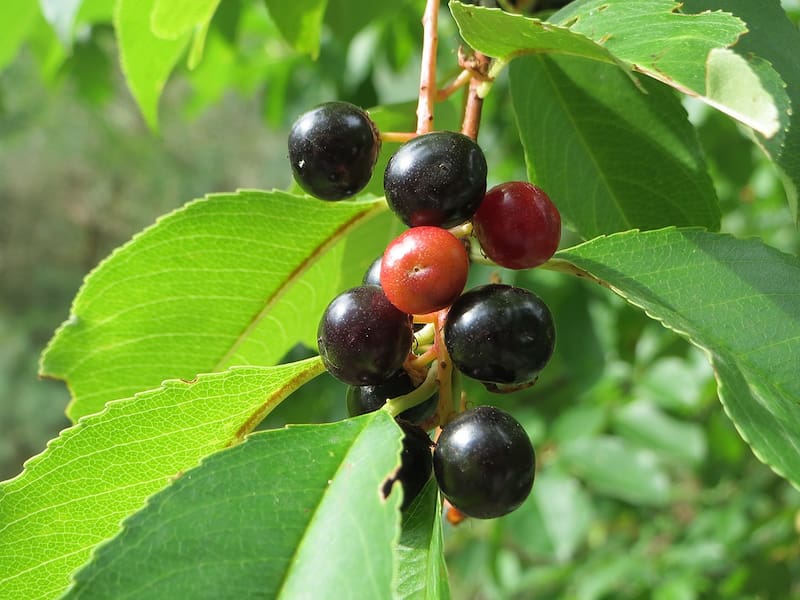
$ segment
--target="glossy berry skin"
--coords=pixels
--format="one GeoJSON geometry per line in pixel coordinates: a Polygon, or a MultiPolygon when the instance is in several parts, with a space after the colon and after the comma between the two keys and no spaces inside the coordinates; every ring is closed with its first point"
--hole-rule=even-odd
{"type": "Polygon", "coordinates": [[[398,420],[398,424],[403,430],[405,434],[402,443],[401,464],[397,472],[385,482],[382,490],[384,497],[388,496],[394,483],[398,481],[402,484],[404,493],[401,510],[405,510],[424,487],[431,475],[432,470],[431,441],[427,434],[421,429],[415,425],[398,420]]]}
{"type": "Polygon", "coordinates": [[[421,135],[404,144],[390,159],[384,174],[384,189],[389,206],[406,225],[413,227],[428,225],[449,228],[470,219],[483,199],[486,189],[487,166],[484,154],[475,141],[459,132],[441,131],[421,135]]]}
{"type": "Polygon", "coordinates": [[[381,285],[390,301],[399,309],[410,314],[425,314],[443,309],[451,304],[463,290],[466,283],[469,267],[469,259],[463,243],[447,230],[430,226],[420,226],[407,230],[388,245],[383,256],[380,273],[381,285]]]}
{"type": "Polygon", "coordinates": [[[559,244],[561,232],[561,220],[558,210],[542,189],[527,182],[506,182],[490,189],[473,217],[473,231],[486,255],[499,265],[513,269],[533,268],[546,262],[555,252],[559,244]]]}
{"type": "MultiPolygon", "coordinates": [[[[400,371],[384,382],[377,385],[365,386],[349,386],[346,393],[347,410],[350,417],[356,416],[380,409],[388,399],[406,395],[416,388],[406,371],[401,369],[400,371]]],[[[434,393],[429,399],[399,414],[397,418],[416,424],[422,423],[430,418],[435,412],[439,395],[434,393]]]]}
{"type": "Polygon", "coordinates": [[[388,379],[400,369],[411,348],[412,338],[411,318],[391,304],[379,286],[360,286],[347,290],[332,300],[324,312],[318,328],[318,346],[323,362],[330,373],[339,380],[352,385],[376,385],[388,379]]]}
{"type": "Polygon", "coordinates": [[[301,115],[295,122],[289,134],[288,143],[289,157],[295,180],[307,193],[324,200],[338,200],[352,196],[366,186],[369,181],[380,150],[380,139],[375,126],[365,111],[354,105],[344,102],[330,102],[321,105],[301,115]]]}
{"type": "Polygon", "coordinates": [[[362,284],[367,285],[380,285],[380,275],[382,256],[378,256],[371,264],[365,273],[362,280],[362,284]]]}
{"type": "Polygon", "coordinates": [[[512,391],[532,384],[553,353],[555,341],[555,329],[551,313],[543,301],[533,293],[524,289],[502,284],[489,284],[468,290],[453,303],[444,328],[445,344],[455,366],[465,375],[483,382],[490,391],[512,391]]]}
{"type": "Polygon", "coordinates": [[[492,406],[481,406],[459,414],[441,430],[433,456],[433,464],[435,476],[442,493],[456,509],[467,516],[484,519],[502,516],[518,508],[528,496],[532,488],[535,475],[535,453],[527,434],[519,422],[506,412],[492,406]]]}

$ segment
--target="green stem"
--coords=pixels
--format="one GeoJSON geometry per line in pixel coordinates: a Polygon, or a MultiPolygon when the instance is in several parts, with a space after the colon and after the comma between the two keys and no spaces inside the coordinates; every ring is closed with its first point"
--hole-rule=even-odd
{"type": "Polygon", "coordinates": [[[388,399],[383,408],[385,410],[394,417],[408,409],[418,405],[430,398],[435,392],[438,384],[437,379],[437,370],[436,363],[429,368],[428,373],[424,381],[410,393],[394,398],[388,399]]]}

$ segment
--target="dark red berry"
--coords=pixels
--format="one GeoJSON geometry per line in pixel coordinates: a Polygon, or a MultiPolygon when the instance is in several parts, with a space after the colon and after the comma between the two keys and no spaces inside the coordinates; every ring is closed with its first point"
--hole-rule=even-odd
{"type": "Polygon", "coordinates": [[[384,174],[384,189],[389,206],[402,221],[412,227],[427,225],[449,228],[470,219],[483,199],[486,189],[487,165],[483,152],[474,140],[460,133],[448,131],[440,131],[419,136],[404,144],[390,159],[384,174]]]}
{"type": "Polygon", "coordinates": [[[555,341],[555,329],[551,313],[543,301],[533,293],[525,289],[499,284],[490,284],[471,289],[459,297],[450,308],[444,329],[445,344],[455,366],[464,374],[482,382],[492,391],[509,391],[531,385],[549,360],[553,352],[555,341]]]}
{"type": "Polygon", "coordinates": [[[444,426],[438,439],[433,457],[434,473],[442,494],[459,512],[474,518],[495,518],[506,514],[518,508],[528,496],[532,488],[535,475],[535,455],[533,447],[524,429],[519,422],[506,412],[492,406],[480,406],[457,415],[451,422],[444,426]]]}
{"type": "Polygon", "coordinates": [[[466,284],[469,267],[469,260],[463,243],[447,230],[430,226],[419,226],[406,231],[388,245],[383,256],[380,274],[381,285],[390,301],[402,311],[412,314],[427,314],[447,307],[458,297],[466,284]]]}
{"type": "Polygon", "coordinates": [[[411,316],[400,311],[388,300],[380,287],[367,285],[350,289],[337,296],[326,308],[318,328],[318,347],[325,366],[334,377],[351,385],[375,385],[387,380],[400,369],[411,348],[412,336],[411,316]]]}
{"type": "Polygon", "coordinates": [[[361,108],[345,102],[330,102],[321,105],[301,115],[294,124],[288,138],[289,158],[295,179],[306,192],[324,200],[338,200],[352,196],[366,186],[370,179],[380,148],[380,139],[375,125],[361,108]]]}
{"type": "Polygon", "coordinates": [[[489,190],[473,218],[474,233],[486,255],[499,265],[513,269],[524,269],[539,266],[548,260],[555,252],[559,244],[561,232],[561,220],[558,210],[542,189],[527,182],[506,182],[489,190]]]}

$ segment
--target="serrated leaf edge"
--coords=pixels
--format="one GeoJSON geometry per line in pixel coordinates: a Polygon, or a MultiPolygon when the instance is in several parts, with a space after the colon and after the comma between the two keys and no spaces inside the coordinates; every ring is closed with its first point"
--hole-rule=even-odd
{"type": "MultiPolygon", "coordinates": [[[[716,359],[724,360],[724,357],[707,348],[694,339],[688,332],[665,322],[664,318],[652,314],[647,308],[628,297],[623,291],[593,275],[589,272],[571,263],[566,259],[559,259],[571,265],[585,276],[607,288],[622,298],[631,305],[641,310],[650,318],[685,339],[704,354],[712,367],[717,385],[717,392],[724,411],[741,437],[747,444],[757,458],[779,476],[786,480],[796,489],[800,490],[800,481],[793,480],[783,469],[770,463],[757,448],[752,445],[752,440],[742,429],[733,417],[729,408],[726,395],[727,387],[720,378],[716,359]]],[[[794,257],[764,243],[756,237],[741,239],[727,233],[708,232],[705,228],[697,227],[685,228],[668,227],[644,232],[633,230],[600,236],[559,252],[568,252],[602,238],[609,238],[622,236],[633,233],[652,233],[669,230],[682,231],[703,231],[713,235],[751,244],[761,244],[777,254],[790,258],[794,257]]],[[[748,386],[748,391],[752,389],[750,381],[745,378],[748,386]]],[[[563,270],[558,268],[552,270],[563,270]]]]}
{"type": "MultiPolygon", "coordinates": [[[[117,247],[85,276],[71,304],[69,317],[59,325],[43,350],[39,360],[39,377],[65,382],[71,398],[65,412],[70,416],[76,398],[66,374],[51,372],[46,366],[47,356],[58,343],[62,331],[75,322],[77,306],[98,272],[143,237],[158,227],[165,221],[171,219],[198,204],[234,195],[251,194],[277,194],[296,198],[300,201],[316,200],[308,196],[300,196],[273,188],[272,190],[238,189],[234,192],[227,192],[208,194],[201,198],[194,199],[175,209],[156,218],[153,223],[136,233],[125,243],[117,247]]],[[[348,220],[336,230],[306,257],[265,302],[264,306],[239,335],[227,353],[218,360],[211,372],[218,372],[247,336],[289,290],[296,281],[334,245],[351,230],[388,209],[384,197],[373,200],[356,202],[365,205],[372,204],[370,208],[348,220]]]]}

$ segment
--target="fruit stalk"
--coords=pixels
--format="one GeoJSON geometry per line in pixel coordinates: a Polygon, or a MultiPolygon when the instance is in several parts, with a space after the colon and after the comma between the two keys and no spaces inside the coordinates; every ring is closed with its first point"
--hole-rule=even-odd
{"type": "Polygon", "coordinates": [[[425,11],[422,18],[423,32],[423,47],[422,51],[419,96],[417,114],[417,134],[429,133],[433,129],[434,113],[434,103],[437,95],[436,82],[436,58],[438,43],[438,26],[439,0],[427,0],[425,11]]]}
{"type": "Polygon", "coordinates": [[[437,351],[438,357],[436,365],[437,369],[437,378],[439,382],[439,403],[437,409],[437,415],[442,426],[449,422],[458,412],[459,406],[455,403],[461,399],[453,397],[453,369],[451,360],[443,338],[443,333],[449,309],[443,309],[436,314],[434,345],[437,351]]]}

